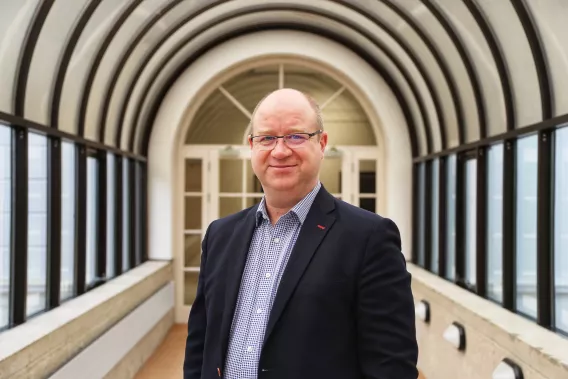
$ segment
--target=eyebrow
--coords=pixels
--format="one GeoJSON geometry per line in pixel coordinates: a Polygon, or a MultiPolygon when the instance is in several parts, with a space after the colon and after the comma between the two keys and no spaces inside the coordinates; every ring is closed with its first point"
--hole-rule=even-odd
{"type": "MultiPolygon", "coordinates": [[[[286,134],[303,133],[309,133],[309,132],[302,129],[293,129],[288,131],[287,130],[286,134]]],[[[272,131],[264,130],[258,130],[257,133],[257,135],[272,135],[275,134],[270,132],[272,131]]]]}

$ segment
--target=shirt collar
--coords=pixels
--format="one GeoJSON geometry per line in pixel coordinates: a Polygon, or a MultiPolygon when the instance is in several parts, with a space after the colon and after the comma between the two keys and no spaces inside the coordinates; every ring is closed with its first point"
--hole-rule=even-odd
{"type": "MultiPolygon", "coordinates": [[[[315,198],[321,187],[321,183],[322,182],[318,181],[315,187],[286,214],[295,214],[301,224],[303,224],[315,199],[315,198]]],[[[265,197],[263,196],[259,205],[256,212],[256,226],[260,225],[263,219],[269,220],[269,218],[266,209],[265,197]]]]}

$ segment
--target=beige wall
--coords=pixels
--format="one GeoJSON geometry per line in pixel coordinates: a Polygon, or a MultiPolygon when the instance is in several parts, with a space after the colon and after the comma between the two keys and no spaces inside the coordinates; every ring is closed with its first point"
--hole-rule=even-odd
{"type": "Polygon", "coordinates": [[[416,324],[420,351],[419,358],[419,367],[427,379],[480,379],[491,378],[493,371],[503,358],[509,358],[516,362],[523,370],[524,379],[555,379],[568,378],[568,339],[540,327],[533,322],[512,313],[491,302],[481,298],[450,283],[410,263],[408,267],[413,277],[412,287],[415,301],[426,300],[430,305],[430,322],[426,323],[417,317],[416,324]],[[466,341],[465,351],[459,351],[443,338],[444,330],[456,320],[465,327],[466,341]]]}

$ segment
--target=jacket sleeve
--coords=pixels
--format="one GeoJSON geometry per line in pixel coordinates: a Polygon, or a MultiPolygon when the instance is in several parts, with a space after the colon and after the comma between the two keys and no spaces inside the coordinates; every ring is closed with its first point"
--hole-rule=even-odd
{"type": "Polygon", "coordinates": [[[207,325],[207,317],[206,313],[204,289],[206,274],[207,246],[207,241],[211,225],[210,225],[206,233],[202,242],[202,249],[200,269],[198,280],[198,284],[195,299],[191,307],[188,319],[188,331],[187,335],[183,368],[183,379],[200,379],[201,375],[203,359],[203,355],[207,325]]]}
{"type": "Polygon", "coordinates": [[[406,262],[401,250],[400,232],[394,222],[385,218],[380,220],[369,240],[367,245],[359,279],[357,303],[358,345],[362,375],[366,379],[415,379],[419,376],[417,368],[418,350],[415,325],[414,303],[411,288],[411,276],[406,267],[406,262]]]}

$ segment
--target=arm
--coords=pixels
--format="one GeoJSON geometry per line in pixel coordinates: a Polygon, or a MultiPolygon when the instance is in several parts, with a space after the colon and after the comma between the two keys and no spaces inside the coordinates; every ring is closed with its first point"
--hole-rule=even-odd
{"type": "Polygon", "coordinates": [[[419,375],[416,367],[418,352],[415,327],[414,302],[411,287],[411,277],[406,268],[406,263],[402,253],[399,230],[393,221],[383,218],[370,237],[367,245],[359,279],[357,313],[359,355],[362,375],[366,379],[416,379],[419,375]]]}
{"type": "Polygon", "coordinates": [[[183,379],[200,379],[201,375],[205,337],[207,326],[207,322],[204,293],[205,272],[207,253],[207,239],[209,232],[209,227],[202,242],[202,252],[199,277],[195,300],[192,305],[188,320],[188,333],[186,341],[184,365],[183,366],[183,379]]]}

